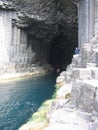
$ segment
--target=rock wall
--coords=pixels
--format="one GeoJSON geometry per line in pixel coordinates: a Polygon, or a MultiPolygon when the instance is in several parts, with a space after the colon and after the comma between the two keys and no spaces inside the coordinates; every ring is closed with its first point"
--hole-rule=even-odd
{"type": "MultiPolygon", "coordinates": [[[[30,27],[29,29],[29,25],[25,23],[23,23],[23,20],[20,20],[19,15],[20,15],[15,8],[12,3],[12,1],[1,1],[0,6],[1,6],[0,13],[0,47],[0,74],[16,72],[31,72],[36,69],[34,68],[37,67],[38,67],[44,64],[47,64],[47,60],[49,48],[47,44],[43,40],[39,39],[39,35],[41,34],[37,27],[32,25],[31,29],[30,27]],[[37,37],[34,37],[33,33],[38,35],[35,36],[37,37]]],[[[41,31],[43,31],[42,29],[41,31]]]]}
{"type": "Polygon", "coordinates": [[[87,43],[91,43],[92,42],[91,39],[93,39],[97,37],[98,35],[98,19],[97,21],[98,17],[97,8],[98,8],[98,4],[97,0],[86,0],[88,1],[84,0],[80,0],[79,3],[79,8],[78,6],[79,12],[79,23],[78,21],[79,25],[79,47],[81,47],[81,44],[87,43]]]}
{"type": "Polygon", "coordinates": [[[27,49],[27,32],[23,29],[21,29],[16,26],[12,24],[14,19],[16,19],[17,16],[15,11],[7,10],[9,11],[3,10],[1,10],[0,13],[0,42],[1,46],[0,53],[0,66],[1,72],[4,72],[2,73],[9,71],[7,72],[18,71],[18,69],[23,68],[21,69],[26,69],[27,66],[32,64],[32,60],[34,56],[34,51],[33,53],[32,48],[28,47],[27,49]]]}
{"type": "Polygon", "coordinates": [[[10,11],[7,12],[3,10],[1,10],[0,13],[0,31],[1,29],[0,34],[0,45],[1,43],[0,47],[1,45],[0,50],[0,67],[3,71],[3,68],[5,68],[9,65],[10,61],[10,50],[12,35],[12,19],[15,15],[14,16],[14,12],[10,11]]]}
{"type": "MultiPolygon", "coordinates": [[[[77,17],[75,13],[77,12],[76,7],[76,6],[69,1],[69,3],[66,2],[66,5],[63,1],[57,1],[53,0],[47,1],[37,0],[27,0],[29,1],[21,0],[16,0],[18,1],[12,0],[1,0],[0,3],[0,30],[2,30],[0,34],[0,43],[2,47],[0,48],[2,48],[0,52],[0,63],[1,73],[4,72],[6,73],[11,72],[18,72],[31,71],[33,70],[29,68],[32,66],[39,66],[43,64],[48,64],[49,60],[51,45],[56,37],[58,37],[62,34],[64,38],[63,39],[61,45],[61,49],[64,43],[64,46],[68,46],[68,48],[67,52],[71,52],[73,53],[77,39],[77,29],[75,35],[72,34],[74,29],[75,28],[71,26],[74,25],[76,30],[78,24],[75,24],[77,20],[77,17]],[[73,47],[70,48],[68,44],[73,41],[73,47]],[[65,43],[66,37],[70,37],[67,39],[70,39],[68,43],[66,41],[65,43]],[[68,6],[69,8],[66,7],[68,6]]],[[[69,53],[65,53],[64,56],[66,60],[66,56],[67,58],[69,53]]],[[[63,59],[64,60],[62,64],[64,64],[65,60],[63,59]]]]}
{"type": "Polygon", "coordinates": [[[97,5],[98,7],[98,1],[96,0],[95,1],[91,0],[80,0],[79,3],[79,44],[80,50],[79,54],[73,55],[72,63],[67,67],[66,71],[63,71],[57,79],[57,85],[63,86],[58,90],[56,99],[53,103],[51,107],[47,116],[49,121],[49,127],[43,130],[51,130],[58,129],[65,130],[63,129],[74,130],[98,130],[98,66],[97,62],[98,57],[97,52],[98,54],[98,27],[97,29],[98,24],[97,20],[98,10],[97,5]]]}

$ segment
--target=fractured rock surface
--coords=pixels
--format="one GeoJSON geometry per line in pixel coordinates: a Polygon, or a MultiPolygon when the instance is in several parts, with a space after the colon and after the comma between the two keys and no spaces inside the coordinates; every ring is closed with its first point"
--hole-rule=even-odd
{"type": "MultiPolygon", "coordinates": [[[[61,77],[63,82],[64,82],[63,79],[65,79],[65,84],[63,84],[63,85],[57,93],[58,95],[56,96],[60,98],[59,99],[57,98],[52,105],[49,111],[48,115],[49,123],[49,127],[44,130],[48,130],[57,129],[64,130],[62,129],[75,130],[97,130],[98,126],[98,80],[97,73],[98,75],[97,68],[98,70],[97,64],[97,60],[90,60],[90,56],[92,55],[87,55],[87,59],[86,60],[83,59],[82,54],[83,53],[85,49],[83,45],[82,50],[77,56],[77,54],[73,56],[73,58],[72,63],[68,66],[66,71],[62,72],[59,77],[59,80],[61,77]],[[71,94],[71,97],[69,97],[69,101],[66,101],[62,106],[60,105],[66,96],[68,92],[69,93],[71,94]],[[85,67],[83,63],[85,61],[85,65],[85,67]],[[66,88],[70,87],[69,88],[69,89],[66,88]]],[[[91,49],[88,51],[94,53],[94,54],[95,55],[91,54],[96,57],[95,59],[97,59],[94,51],[93,50],[94,46],[92,45],[91,49]]],[[[86,47],[86,48],[90,48],[91,45],[87,44],[86,47]]],[[[84,53],[87,54],[87,53],[88,52],[84,53]]]]}
{"type": "Polygon", "coordinates": [[[0,3],[0,31],[1,29],[0,36],[0,42],[1,46],[0,53],[0,72],[1,74],[13,72],[24,72],[24,71],[28,72],[33,70],[30,68],[35,68],[35,66],[40,66],[44,64],[48,64],[49,59],[50,47],[53,42],[52,40],[56,37],[58,37],[62,32],[64,36],[68,34],[71,37],[70,35],[74,36],[72,35],[74,34],[68,33],[65,34],[65,30],[67,30],[70,32],[73,24],[77,29],[77,18],[76,14],[77,10],[75,5],[73,3],[69,2],[70,5],[68,9],[67,7],[68,3],[67,3],[65,8],[63,1],[59,1],[51,0],[50,1],[46,0],[17,0],[1,0],[0,3]],[[70,12],[72,8],[72,13],[70,13],[70,12]]]}

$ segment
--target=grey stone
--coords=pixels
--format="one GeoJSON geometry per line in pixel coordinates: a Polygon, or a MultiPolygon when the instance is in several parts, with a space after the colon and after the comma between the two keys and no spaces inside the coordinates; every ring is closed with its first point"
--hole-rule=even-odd
{"type": "Polygon", "coordinates": [[[56,80],[56,84],[60,85],[61,87],[65,85],[65,77],[63,76],[58,76],[56,80]]]}
{"type": "Polygon", "coordinates": [[[98,50],[96,53],[96,64],[98,68],[98,50]]]}
{"type": "Polygon", "coordinates": [[[81,58],[79,54],[75,54],[77,55],[73,55],[72,62],[72,64],[76,67],[81,67],[81,58]]]}
{"type": "Polygon", "coordinates": [[[94,103],[94,108],[97,113],[98,111],[98,88],[96,88],[95,98],[94,103]]]}
{"type": "Polygon", "coordinates": [[[79,130],[89,130],[89,123],[87,122],[87,120],[85,120],[86,119],[78,115],[77,115],[77,111],[74,110],[72,109],[68,109],[66,108],[65,110],[64,108],[56,110],[54,113],[51,114],[50,123],[49,123],[51,127],[50,128],[46,128],[46,130],[48,130],[49,129],[50,130],[50,128],[52,129],[54,128],[59,130],[60,129],[60,126],[59,129],[58,128],[56,128],[57,126],[56,126],[57,124],[64,125],[63,127],[61,127],[61,130],[68,129],[68,130],[78,130],[79,129],[79,130]],[[55,127],[52,128],[52,126],[54,126],[55,125],[55,127]]]}
{"type": "Polygon", "coordinates": [[[81,92],[82,87],[81,89],[81,83],[82,85],[81,81],[76,81],[78,82],[74,82],[72,85],[71,96],[71,102],[73,107],[78,108],[79,108],[79,100],[81,92]]]}
{"type": "Polygon", "coordinates": [[[50,109],[49,108],[48,116],[54,112],[54,111],[59,109],[64,108],[64,107],[69,101],[69,99],[61,99],[59,100],[55,100],[53,101],[50,109]]]}
{"type": "Polygon", "coordinates": [[[82,109],[87,112],[93,112],[94,108],[94,104],[96,89],[97,86],[98,88],[98,81],[96,80],[87,80],[82,82],[84,83],[81,85],[81,91],[79,99],[79,108],[82,109]]]}
{"type": "Polygon", "coordinates": [[[91,77],[92,75],[91,70],[89,68],[74,68],[73,71],[73,78],[76,79],[83,79],[81,80],[86,79],[91,79],[93,77],[91,77]]]}
{"type": "Polygon", "coordinates": [[[57,97],[56,95],[57,99],[62,99],[67,98],[65,99],[70,99],[71,94],[72,84],[70,83],[65,83],[62,87],[61,85],[61,89],[57,91],[57,97]]]}
{"type": "Polygon", "coordinates": [[[96,63],[87,63],[86,66],[88,68],[95,68],[96,67],[96,63]]]}
{"type": "Polygon", "coordinates": [[[81,61],[82,67],[86,67],[86,65],[89,61],[90,63],[90,58],[92,53],[91,48],[91,46],[87,44],[85,44],[82,49],[82,57],[81,61]]]}
{"type": "Polygon", "coordinates": [[[91,70],[92,74],[92,78],[98,80],[98,67],[89,67],[91,70]]]}
{"type": "Polygon", "coordinates": [[[97,107],[98,109],[97,93],[98,85],[98,81],[96,80],[87,80],[81,81],[75,80],[77,81],[73,83],[71,94],[71,105],[76,108],[83,110],[84,112],[88,112],[89,113],[93,112],[93,110],[97,111],[98,113],[97,109],[98,111],[97,107]]]}
{"type": "Polygon", "coordinates": [[[69,83],[73,81],[72,77],[73,73],[73,65],[71,63],[69,66],[68,64],[67,70],[62,72],[60,75],[60,76],[64,76],[65,77],[66,83],[69,83]]]}

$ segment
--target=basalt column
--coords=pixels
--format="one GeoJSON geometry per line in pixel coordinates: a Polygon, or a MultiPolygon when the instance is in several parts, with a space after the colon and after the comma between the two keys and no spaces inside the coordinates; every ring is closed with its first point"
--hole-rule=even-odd
{"type": "Polygon", "coordinates": [[[10,46],[11,48],[11,44],[12,40],[11,42],[12,36],[12,18],[16,17],[15,16],[15,15],[14,11],[6,10],[8,11],[4,10],[0,10],[0,72],[3,71],[8,71],[8,69],[10,65],[10,48],[11,50],[10,46]]]}
{"type": "Polygon", "coordinates": [[[28,68],[29,67],[32,65],[34,56],[35,56],[35,54],[32,49],[32,46],[28,44],[30,43],[27,43],[31,41],[28,41],[28,33],[26,29],[24,28],[20,28],[16,26],[13,26],[12,31],[13,32],[12,35],[12,37],[11,49],[10,54],[11,52],[10,58],[11,61],[10,61],[13,66],[14,66],[16,71],[18,72],[22,72],[29,71],[28,68]]]}
{"type": "Polygon", "coordinates": [[[29,36],[27,26],[25,27],[26,26],[22,24],[22,27],[17,24],[17,22],[18,18],[15,10],[7,10],[2,9],[1,11],[0,9],[0,73],[2,74],[6,73],[19,72],[29,72],[33,70],[31,70],[31,66],[34,62],[35,64],[35,52],[31,49],[33,49],[31,45],[29,43],[30,41],[28,39],[29,36]]]}
{"type": "Polygon", "coordinates": [[[95,0],[95,22],[94,20],[95,24],[95,36],[97,36],[98,38],[98,0],[95,0]]]}
{"type": "Polygon", "coordinates": [[[95,0],[94,1],[92,0],[81,0],[79,1],[79,5],[78,9],[79,9],[78,13],[79,21],[78,19],[79,25],[79,48],[80,48],[82,44],[86,43],[90,43],[90,41],[97,33],[97,29],[98,31],[97,26],[97,13],[94,13],[98,10],[97,9],[98,2],[95,0]],[[94,2],[96,1],[96,3],[94,2]],[[96,8],[95,7],[96,4],[96,8]]]}

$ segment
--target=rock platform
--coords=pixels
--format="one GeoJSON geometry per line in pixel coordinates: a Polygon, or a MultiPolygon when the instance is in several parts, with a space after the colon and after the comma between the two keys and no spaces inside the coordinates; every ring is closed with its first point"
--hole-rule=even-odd
{"type": "Polygon", "coordinates": [[[57,85],[60,85],[60,89],[57,92],[57,97],[53,103],[47,115],[47,117],[49,121],[49,126],[43,130],[46,130],[92,130],[98,130],[98,62],[97,64],[98,58],[98,50],[96,45],[85,44],[81,47],[80,54],[77,54],[73,56],[72,63],[67,67],[66,71],[63,71],[59,76],[56,81],[57,85]],[[95,47],[95,45],[96,46],[96,50],[95,47]]]}

